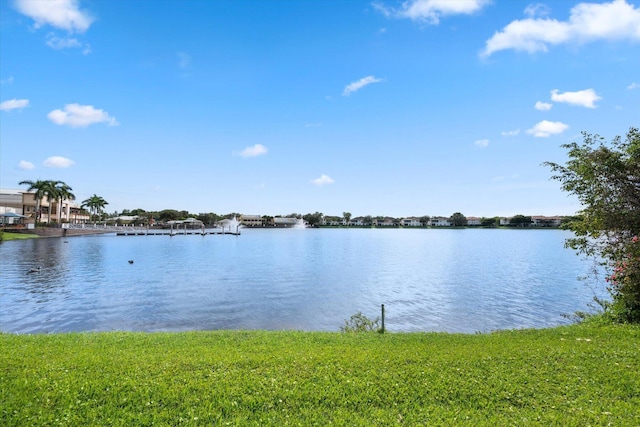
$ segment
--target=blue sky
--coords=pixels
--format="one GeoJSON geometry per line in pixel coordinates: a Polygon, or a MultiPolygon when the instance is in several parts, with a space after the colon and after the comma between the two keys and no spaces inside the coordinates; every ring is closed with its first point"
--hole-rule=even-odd
{"type": "Polygon", "coordinates": [[[562,192],[541,162],[567,160],[561,144],[581,140],[581,130],[610,139],[640,125],[640,2],[631,0],[526,2],[501,0],[394,0],[144,1],[0,0],[0,187],[17,189],[21,180],[50,179],[66,181],[80,201],[95,193],[108,201],[108,212],[136,209],[274,215],[318,211],[331,215],[449,216],[457,210],[468,216],[572,214],[580,208],[576,201],[562,192]]]}

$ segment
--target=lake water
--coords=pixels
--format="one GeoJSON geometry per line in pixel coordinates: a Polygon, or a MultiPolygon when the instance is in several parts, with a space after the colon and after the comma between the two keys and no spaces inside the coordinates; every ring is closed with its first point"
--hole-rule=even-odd
{"type": "Polygon", "coordinates": [[[562,245],[569,232],[554,230],[450,229],[244,229],[242,235],[125,236],[105,235],[13,241],[0,244],[0,331],[23,333],[124,330],[129,331],[170,331],[228,329],[308,330],[337,331],[352,314],[360,311],[372,319],[380,315],[380,304],[385,304],[387,329],[391,331],[433,331],[470,332],[517,328],[544,327],[568,323],[563,315],[586,309],[594,295],[605,296],[604,289],[592,289],[577,278],[586,275],[593,266],[562,245]],[[40,273],[26,273],[34,265],[42,266],[40,273]]]}

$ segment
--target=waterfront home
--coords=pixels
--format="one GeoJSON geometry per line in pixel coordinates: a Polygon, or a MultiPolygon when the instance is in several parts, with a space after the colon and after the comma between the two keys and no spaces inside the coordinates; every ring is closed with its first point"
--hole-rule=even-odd
{"type": "Polygon", "coordinates": [[[389,217],[386,217],[382,218],[378,218],[374,219],[374,225],[378,227],[390,227],[397,226],[397,222],[395,218],[389,217]]]}
{"type": "Polygon", "coordinates": [[[273,221],[274,226],[279,227],[292,227],[298,224],[299,219],[294,217],[275,217],[274,216],[273,221]]]}
{"type": "Polygon", "coordinates": [[[531,226],[536,227],[558,227],[561,225],[563,218],[562,216],[532,216],[531,218],[532,222],[531,226]]]}
{"type": "Polygon", "coordinates": [[[324,216],[322,219],[322,225],[329,226],[346,226],[347,224],[346,220],[342,217],[334,216],[324,216]]]}
{"type": "MultiPolygon", "coordinates": [[[[47,223],[57,221],[58,213],[62,222],[77,224],[84,223],[89,221],[89,214],[77,204],[64,198],[61,202],[53,199],[49,201],[45,196],[40,201],[40,222],[47,223]]],[[[0,208],[2,213],[8,213],[10,212],[26,216],[24,222],[32,227],[35,222],[36,212],[36,205],[35,192],[29,192],[22,190],[4,189],[0,189],[0,208]]]]}
{"type": "Polygon", "coordinates": [[[434,227],[447,227],[452,225],[452,224],[449,218],[440,216],[434,216],[436,217],[431,217],[430,222],[431,226],[434,227]]]}
{"type": "Polygon", "coordinates": [[[264,224],[262,216],[258,215],[247,215],[243,214],[240,218],[240,223],[244,226],[252,227],[263,226],[264,224]]]}
{"type": "Polygon", "coordinates": [[[349,225],[354,226],[364,226],[365,224],[365,217],[355,217],[357,218],[352,218],[349,223],[349,225]]]}
{"type": "Polygon", "coordinates": [[[481,226],[481,218],[475,217],[466,217],[468,226],[481,226]]]}
{"type": "Polygon", "coordinates": [[[400,220],[400,224],[405,227],[417,227],[422,226],[422,224],[419,217],[407,217],[407,218],[403,218],[400,220]]]}

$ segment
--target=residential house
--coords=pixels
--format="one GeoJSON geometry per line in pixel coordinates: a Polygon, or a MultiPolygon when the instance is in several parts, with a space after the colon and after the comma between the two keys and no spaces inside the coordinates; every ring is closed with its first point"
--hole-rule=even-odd
{"type": "Polygon", "coordinates": [[[430,222],[431,226],[434,227],[445,227],[453,225],[448,217],[437,216],[433,216],[435,217],[431,217],[430,222]]]}
{"type": "MultiPolygon", "coordinates": [[[[69,200],[64,200],[60,203],[56,200],[49,201],[44,197],[40,202],[40,221],[46,223],[58,220],[58,211],[62,222],[71,223],[84,223],[88,221],[89,217],[88,213],[77,204],[69,200]]],[[[35,222],[36,212],[36,207],[35,192],[27,192],[22,190],[6,189],[0,189],[0,213],[14,213],[27,216],[25,221],[32,224],[35,222]]]]}
{"type": "Polygon", "coordinates": [[[342,217],[334,216],[324,216],[322,219],[322,224],[326,226],[346,226],[347,224],[346,220],[342,217]]]}
{"type": "Polygon", "coordinates": [[[400,220],[400,224],[404,227],[418,227],[422,225],[420,218],[416,217],[406,217],[408,218],[403,218],[400,220]]]}
{"type": "Polygon", "coordinates": [[[365,217],[355,217],[357,218],[352,218],[349,223],[349,225],[354,226],[362,226],[366,225],[364,221],[365,221],[365,217]]]}
{"type": "Polygon", "coordinates": [[[531,227],[558,227],[561,225],[563,218],[562,216],[531,216],[532,222],[531,227]]]}
{"type": "Polygon", "coordinates": [[[252,227],[259,227],[264,225],[262,216],[258,215],[247,215],[243,214],[240,218],[240,221],[243,226],[252,227]]]}
{"type": "Polygon", "coordinates": [[[481,226],[481,218],[475,217],[466,217],[468,226],[481,226]]]}
{"type": "Polygon", "coordinates": [[[378,218],[374,219],[374,225],[377,227],[390,227],[397,226],[397,222],[395,218],[389,217],[386,217],[382,218],[378,218]]]}

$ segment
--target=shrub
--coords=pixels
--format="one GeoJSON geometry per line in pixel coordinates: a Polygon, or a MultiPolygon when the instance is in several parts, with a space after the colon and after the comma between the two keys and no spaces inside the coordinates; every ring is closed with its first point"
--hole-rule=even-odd
{"type": "Polygon", "coordinates": [[[552,178],[561,182],[563,190],[578,197],[584,209],[564,226],[573,231],[576,236],[567,240],[567,245],[580,253],[600,259],[610,273],[607,279],[613,302],[608,308],[615,320],[622,322],[640,323],[640,245],[638,241],[640,233],[640,129],[630,128],[624,141],[618,136],[607,144],[601,136],[583,133],[584,142],[580,145],[574,142],[562,146],[568,150],[569,161],[564,165],[549,162],[545,163],[555,174],[552,178]]]}
{"type": "Polygon", "coordinates": [[[349,320],[345,320],[345,325],[340,328],[341,332],[353,333],[366,332],[381,332],[379,325],[380,320],[381,319],[377,318],[373,321],[360,312],[358,312],[351,316],[349,320]]]}

